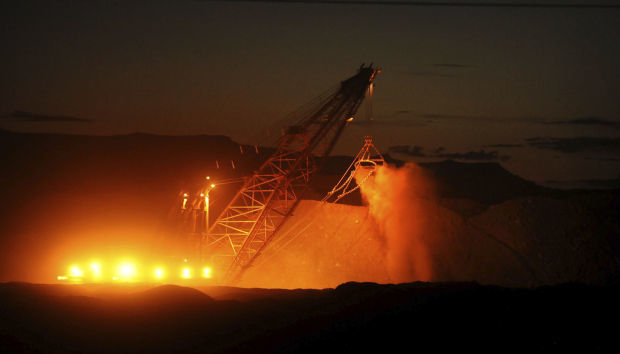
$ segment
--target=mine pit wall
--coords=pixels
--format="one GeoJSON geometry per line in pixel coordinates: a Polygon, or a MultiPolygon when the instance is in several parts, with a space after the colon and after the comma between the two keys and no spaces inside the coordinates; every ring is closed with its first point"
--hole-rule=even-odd
{"type": "Polygon", "coordinates": [[[387,283],[395,283],[415,281],[468,281],[514,287],[528,287],[574,281],[603,282],[615,273],[619,263],[613,252],[609,252],[604,240],[591,235],[581,240],[580,229],[585,224],[583,212],[570,203],[542,198],[508,201],[492,207],[479,215],[467,218],[437,204],[425,206],[431,210],[420,221],[420,228],[406,237],[419,237],[425,255],[414,249],[393,249],[366,207],[323,203],[317,201],[303,200],[277,236],[245,274],[238,285],[245,287],[292,288],[331,288],[348,281],[387,283]],[[417,278],[415,257],[425,257],[431,271],[430,276],[423,279],[417,278]],[[411,263],[394,265],[395,252],[408,252],[411,263]],[[567,222],[540,212],[549,208],[574,221],[567,222]]]}

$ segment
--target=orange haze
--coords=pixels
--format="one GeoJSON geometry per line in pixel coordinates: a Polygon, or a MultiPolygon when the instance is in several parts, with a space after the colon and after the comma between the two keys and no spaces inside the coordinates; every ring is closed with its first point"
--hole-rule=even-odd
{"type": "Polygon", "coordinates": [[[359,186],[365,201],[368,205],[370,214],[376,223],[380,235],[384,237],[386,249],[386,263],[390,278],[397,282],[402,282],[418,280],[423,281],[432,280],[433,274],[432,261],[429,254],[430,240],[436,233],[431,223],[432,215],[437,209],[433,183],[419,166],[413,163],[409,163],[400,168],[384,166],[378,168],[374,179],[369,179],[359,186]]]}

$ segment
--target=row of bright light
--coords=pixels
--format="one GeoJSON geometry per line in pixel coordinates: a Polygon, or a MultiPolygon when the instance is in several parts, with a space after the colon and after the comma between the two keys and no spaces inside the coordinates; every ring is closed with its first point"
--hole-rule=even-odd
{"type": "MultiPolygon", "coordinates": [[[[150,275],[146,277],[141,277],[135,264],[130,262],[121,262],[118,265],[111,279],[115,281],[136,281],[140,280],[145,281],[149,278],[157,280],[163,280],[169,276],[164,267],[154,267],[150,275]]],[[[93,281],[103,281],[104,279],[102,268],[100,263],[96,262],[92,262],[86,270],[78,265],[73,265],[69,267],[67,275],[61,275],[56,278],[59,280],[79,281],[87,278],[93,281]]],[[[193,267],[185,266],[179,269],[178,276],[183,279],[191,279],[195,277],[194,271],[193,267]]],[[[211,268],[205,266],[200,274],[200,278],[211,278],[212,275],[211,268]]]]}

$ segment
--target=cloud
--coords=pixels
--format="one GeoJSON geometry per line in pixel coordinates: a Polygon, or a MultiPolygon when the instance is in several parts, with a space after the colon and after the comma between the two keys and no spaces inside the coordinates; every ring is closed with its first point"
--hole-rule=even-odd
{"type": "Polygon", "coordinates": [[[417,114],[418,117],[430,119],[449,120],[461,120],[492,121],[496,121],[499,119],[496,117],[486,116],[464,115],[454,115],[444,114],[431,113],[427,114],[417,114]]]}
{"type": "MultiPolygon", "coordinates": [[[[620,121],[593,116],[562,120],[555,120],[553,121],[548,118],[532,116],[497,116],[475,115],[444,114],[442,113],[422,113],[408,112],[413,116],[427,119],[432,121],[455,120],[455,121],[462,120],[476,122],[523,122],[533,124],[555,125],[576,126],[583,127],[587,126],[595,128],[620,128],[620,121]]],[[[488,145],[484,147],[522,147],[517,144],[497,144],[497,146],[493,145],[488,145]]]]}
{"type": "Polygon", "coordinates": [[[359,126],[395,126],[399,127],[426,126],[426,124],[421,122],[411,120],[399,119],[381,120],[383,119],[373,120],[355,120],[348,124],[359,126]]]}
{"type": "Polygon", "coordinates": [[[525,146],[522,144],[501,144],[501,143],[499,144],[483,145],[483,147],[488,148],[517,148],[525,146]]]}
{"type": "Polygon", "coordinates": [[[397,110],[399,111],[394,111],[396,112],[392,115],[395,116],[402,115],[406,115],[411,114],[411,111],[407,110],[397,110]]]}
{"type": "Polygon", "coordinates": [[[450,68],[461,69],[474,67],[471,65],[454,63],[438,63],[434,64],[431,64],[436,67],[446,68],[450,68]]]}
{"type": "Polygon", "coordinates": [[[425,153],[423,147],[415,145],[414,146],[406,145],[399,145],[393,146],[387,150],[391,153],[395,153],[404,154],[413,157],[441,158],[472,161],[505,161],[511,158],[507,155],[500,155],[498,151],[487,151],[483,150],[475,151],[470,151],[463,153],[449,153],[444,151],[447,150],[443,147],[436,148],[433,153],[425,153]]]}
{"type": "MultiPolygon", "coordinates": [[[[411,112],[410,113],[418,117],[436,120],[457,120],[480,121],[498,122],[513,121],[528,122],[537,124],[554,125],[575,125],[582,126],[615,127],[620,128],[620,121],[617,121],[594,116],[565,120],[559,120],[551,121],[542,117],[530,116],[512,116],[514,117],[498,116],[472,115],[466,115],[434,113],[426,113],[422,114],[411,112]]],[[[514,148],[518,146],[510,146],[514,148]]]]}
{"type": "Polygon", "coordinates": [[[426,156],[423,151],[424,149],[423,147],[415,145],[412,147],[408,145],[396,145],[398,146],[393,146],[388,148],[389,152],[405,154],[410,156],[417,157],[424,157],[426,156]]]}
{"type": "Polygon", "coordinates": [[[582,137],[562,138],[540,137],[535,137],[526,139],[528,145],[538,148],[557,151],[567,153],[594,152],[607,152],[616,153],[620,152],[620,137],[613,138],[603,137],[582,137]]]}
{"type": "Polygon", "coordinates": [[[420,71],[416,72],[404,72],[404,74],[413,76],[422,77],[437,77],[448,78],[460,76],[461,75],[449,74],[441,73],[429,72],[420,71]]]}
{"type": "Polygon", "coordinates": [[[555,187],[564,188],[577,188],[600,189],[616,189],[620,187],[620,177],[615,179],[588,179],[566,180],[546,180],[545,183],[551,185],[555,187]]]}
{"type": "Polygon", "coordinates": [[[620,122],[617,122],[598,117],[582,117],[584,118],[579,118],[571,120],[565,120],[546,122],[543,124],[556,125],[585,125],[607,127],[620,127],[620,122]]]}
{"type": "Polygon", "coordinates": [[[464,120],[471,121],[494,122],[506,122],[510,121],[529,122],[538,123],[542,120],[540,118],[529,116],[516,117],[496,116],[474,115],[458,115],[435,113],[427,113],[423,114],[416,114],[417,117],[425,118],[433,120],[464,120]]]}
{"type": "Polygon", "coordinates": [[[30,112],[22,111],[15,111],[7,117],[12,118],[16,121],[29,122],[79,122],[83,123],[90,122],[93,120],[88,119],[69,116],[55,115],[35,114],[30,112]]]}
{"type": "Polygon", "coordinates": [[[498,151],[490,151],[480,150],[478,151],[471,151],[464,153],[448,153],[436,155],[436,156],[451,159],[467,160],[476,161],[505,161],[511,158],[507,155],[499,155],[498,151]]]}
{"type": "Polygon", "coordinates": [[[585,160],[593,160],[597,161],[614,162],[620,162],[620,158],[610,157],[598,157],[586,156],[582,158],[585,160]]]}

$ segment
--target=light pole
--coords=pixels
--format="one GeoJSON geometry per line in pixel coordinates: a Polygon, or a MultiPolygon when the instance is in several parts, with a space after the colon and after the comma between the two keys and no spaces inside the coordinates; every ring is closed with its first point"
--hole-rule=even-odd
{"type": "MultiPolygon", "coordinates": [[[[202,195],[204,196],[204,208],[203,206],[205,213],[205,223],[206,233],[210,232],[209,231],[209,192],[213,189],[215,188],[215,184],[211,183],[206,187],[205,191],[202,195]]],[[[209,175],[205,178],[210,181],[210,179],[209,175]]]]}
{"type": "MultiPolygon", "coordinates": [[[[203,205],[205,229],[200,238],[199,254],[198,257],[204,262],[203,256],[201,251],[203,248],[205,242],[208,242],[209,236],[209,206],[210,208],[209,194],[212,189],[216,187],[214,183],[209,183],[211,184],[207,184],[204,191],[199,195],[204,198],[203,205]]],[[[210,180],[209,175],[205,179],[210,180]]]]}

